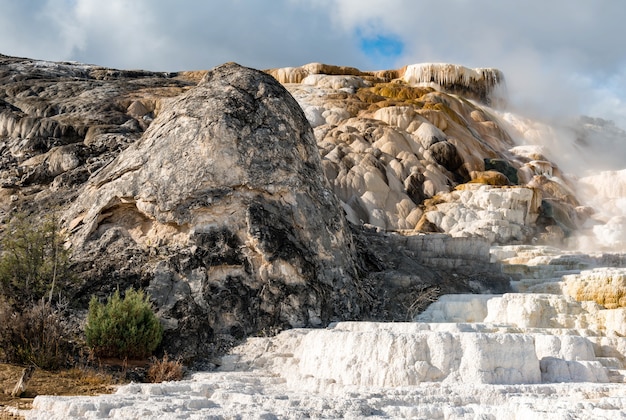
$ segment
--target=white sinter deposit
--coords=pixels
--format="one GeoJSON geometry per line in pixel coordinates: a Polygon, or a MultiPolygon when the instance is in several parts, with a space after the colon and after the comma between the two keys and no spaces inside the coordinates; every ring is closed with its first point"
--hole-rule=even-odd
{"type": "Polygon", "coordinates": [[[440,86],[479,86],[484,89],[486,93],[490,94],[490,92],[504,82],[504,76],[500,70],[492,68],[482,68],[470,69],[466,67],[454,64],[442,63],[421,63],[407,66],[403,76],[403,80],[410,84],[422,84],[440,86]]]}
{"type": "Polygon", "coordinates": [[[492,258],[503,261],[510,274],[524,273],[528,278],[515,282],[514,288],[527,292],[501,295],[444,295],[411,323],[342,322],[325,329],[297,329],[285,331],[274,337],[251,338],[224,357],[217,371],[196,373],[189,380],[159,384],[131,384],[120,387],[115,394],[92,397],[65,397],[37,396],[32,411],[24,413],[30,419],[101,418],[136,419],[316,418],[429,419],[530,419],[626,419],[626,385],[624,381],[626,357],[626,313],[623,308],[607,309],[591,301],[579,302],[561,291],[572,291],[575,284],[604,283],[611,277],[623,282],[626,268],[590,269],[596,265],[624,265],[623,257],[597,256],[561,252],[548,247],[510,246],[492,248],[492,258]]]}
{"type": "Polygon", "coordinates": [[[599,210],[586,225],[589,229],[585,235],[581,235],[578,242],[581,248],[593,249],[599,245],[609,249],[626,249],[626,168],[618,171],[604,171],[597,174],[584,177],[580,179],[579,184],[580,195],[587,198],[591,206],[599,210]]]}

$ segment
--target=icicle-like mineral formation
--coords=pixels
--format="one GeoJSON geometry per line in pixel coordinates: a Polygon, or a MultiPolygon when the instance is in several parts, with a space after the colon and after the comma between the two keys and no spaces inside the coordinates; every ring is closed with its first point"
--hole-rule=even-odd
{"type": "Polygon", "coordinates": [[[505,95],[498,95],[498,89],[504,87],[504,76],[500,70],[493,68],[481,68],[471,69],[460,65],[441,63],[430,63],[412,64],[398,70],[364,71],[352,67],[336,66],[318,63],[311,63],[298,67],[293,67],[269,69],[265,71],[282,83],[300,83],[309,75],[348,75],[364,77],[371,80],[388,81],[395,79],[402,79],[409,84],[433,84],[446,91],[468,97],[493,106],[494,100],[498,101],[503,100],[505,95]]]}
{"type": "Polygon", "coordinates": [[[494,90],[504,84],[504,78],[503,74],[500,70],[493,68],[481,68],[471,69],[460,65],[441,63],[422,63],[407,66],[402,79],[409,84],[435,84],[446,90],[461,94],[472,96],[483,102],[489,103],[494,90]]]}

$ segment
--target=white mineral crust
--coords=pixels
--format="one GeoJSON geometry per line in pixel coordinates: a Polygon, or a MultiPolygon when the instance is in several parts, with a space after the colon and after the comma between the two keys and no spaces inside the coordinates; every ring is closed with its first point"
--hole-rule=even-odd
{"type": "MultiPolygon", "coordinates": [[[[119,387],[115,394],[90,397],[37,396],[30,411],[21,413],[29,419],[104,418],[131,419],[225,419],[229,418],[282,419],[318,418],[379,419],[501,419],[626,419],[626,386],[624,379],[626,358],[625,317],[623,308],[609,310],[593,302],[579,302],[562,293],[578,281],[604,283],[615,278],[621,269],[597,269],[564,275],[553,289],[557,293],[512,293],[501,295],[444,295],[419,316],[415,322],[391,323],[365,322],[341,322],[324,329],[291,329],[272,337],[250,338],[223,358],[217,371],[196,373],[185,381],[156,384],[131,384],[119,387]]],[[[555,270],[581,265],[593,260],[592,256],[561,252],[549,247],[510,246],[493,248],[492,257],[512,264],[523,262],[534,268],[535,287],[541,287],[541,281],[553,282],[555,270]]]]}

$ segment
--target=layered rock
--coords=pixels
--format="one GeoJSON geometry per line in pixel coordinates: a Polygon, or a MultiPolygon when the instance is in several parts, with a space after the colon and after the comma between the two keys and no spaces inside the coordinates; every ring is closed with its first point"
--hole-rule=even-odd
{"type": "MultiPolygon", "coordinates": [[[[221,352],[236,339],[252,334],[267,335],[285,327],[324,326],[333,319],[420,320],[416,323],[338,322],[325,329],[294,329],[271,337],[251,338],[217,361],[219,372],[198,374],[183,384],[127,385],[112,396],[77,399],[38,397],[32,418],[91,416],[130,418],[162,415],[175,404],[181,415],[192,418],[226,414],[235,416],[448,418],[452,416],[535,417],[550,411],[566,417],[613,418],[625,408],[622,383],[626,358],[623,255],[581,255],[546,247],[500,247],[489,252],[490,243],[533,242],[561,244],[583,227],[606,226],[580,203],[580,191],[540,147],[518,146],[495,111],[462,98],[461,93],[488,103],[502,77],[496,70],[474,71],[457,66],[416,65],[398,71],[376,72],[318,64],[272,71],[298,102],[270,76],[229,63],[207,72],[171,74],[125,72],[80,65],[38,62],[3,57],[0,121],[3,166],[2,215],[20,208],[36,215],[53,204],[62,208],[77,271],[83,280],[73,302],[81,310],[92,293],[103,297],[117,288],[142,287],[148,291],[166,329],[165,350],[191,360],[221,352]],[[441,293],[489,293],[445,295],[418,316],[441,293]]],[[[611,196],[603,188],[596,195],[611,196]]]]}
{"type": "Polygon", "coordinates": [[[564,286],[563,288],[565,293],[580,301],[593,301],[609,309],[622,308],[626,308],[626,268],[597,268],[592,270],[585,270],[578,274],[574,274],[568,275],[563,278],[564,286]]]}
{"type": "Polygon", "coordinates": [[[499,88],[504,89],[504,75],[500,70],[492,68],[484,68],[470,69],[460,65],[444,63],[426,63],[409,65],[397,70],[363,71],[353,67],[337,66],[318,63],[311,63],[298,67],[279,68],[265,70],[282,83],[297,83],[308,84],[314,79],[339,80],[335,78],[331,79],[324,76],[330,75],[337,76],[354,76],[351,80],[360,79],[376,82],[386,82],[396,79],[401,79],[411,85],[423,85],[441,89],[486,103],[490,103],[494,99],[504,99],[504,97],[498,98],[495,91],[499,88]]]}
{"type": "Polygon", "coordinates": [[[5,193],[0,200],[0,217],[3,221],[10,211],[16,208],[23,212],[46,212],[64,206],[75,197],[76,191],[90,176],[112,160],[119,152],[138,139],[168,98],[178,95],[196,83],[191,77],[177,74],[136,71],[122,71],[74,63],[58,63],[11,57],[0,55],[0,188],[5,193]]]}
{"type": "Polygon", "coordinates": [[[397,71],[363,72],[357,69],[317,64],[269,72],[286,85],[287,92],[268,76],[230,65],[208,72],[163,73],[121,71],[77,64],[43,62],[2,56],[0,111],[2,178],[0,209],[2,218],[18,209],[37,216],[52,207],[63,213],[73,250],[75,267],[83,282],[74,300],[84,307],[91,293],[100,296],[131,286],[147,288],[167,328],[171,352],[185,348],[189,356],[211,353],[218,336],[228,341],[257,331],[290,326],[323,325],[330,321],[356,317],[395,321],[409,319],[442,293],[482,292],[499,293],[509,291],[507,275],[488,260],[487,245],[494,243],[564,243],[584,226],[599,230],[610,226],[581,204],[579,193],[553,160],[537,147],[518,146],[497,111],[464,99],[463,95],[487,102],[495,97],[503,76],[496,70],[473,70],[451,65],[412,65],[397,71]]]}
{"type": "Polygon", "coordinates": [[[454,237],[473,236],[486,238],[490,243],[512,243],[525,241],[531,232],[539,213],[539,206],[541,202],[535,190],[528,188],[499,188],[486,185],[474,184],[469,184],[465,187],[437,197],[438,204],[431,205],[429,210],[425,213],[426,219],[433,225],[454,237]]]}
{"type": "Polygon", "coordinates": [[[483,333],[469,334],[454,331],[433,333],[422,330],[421,324],[377,324],[359,323],[354,325],[342,323],[331,329],[315,331],[305,335],[298,350],[293,356],[299,359],[299,374],[312,376],[319,380],[335,383],[339,386],[354,385],[361,387],[383,387],[387,388],[416,385],[422,382],[448,382],[474,384],[478,383],[493,384],[536,383],[541,381],[539,363],[534,353],[534,346],[531,338],[513,334],[499,333],[483,333]],[[336,357],[328,357],[328,350],[336,357]]]}
{"type": "Polygon", "coordinates": [[[401,71],[385,73],[385,77],[372,73],[352,71],[341,74],[339,68],[302,67],[303,78],[289,78],[295,69],[274,70],[270,72],[283,81],[302,107],[315,130],[325,172],[352,223],[370,224],[388,230],[416,230],[428,232],[453,232],[457,235],[484,237],[493,243],[528,242],[563,244],[582,226],[592,211],[580,205],[573,185],[553,161],[548,160],[538,149],[528,150],[516,145],[505,129],[508,125],[496,111],[458,97],[472,87],[495,99],[495,89],[503,78],[497,70],[470,70],[460,66],[423,64],[410,66],[401,71]],[[499,202],[507,202],[512,192],[509,187],[518,186],[533,191],[511,203],[500,211],[489,211],[489,205],[467,206],[462,197],[479,188],[472,184],[491,186],[488,196],[499,202]],[[444,223],[438,205],[455,210],[444,223]],[[519,217],[520,211],[529,215],[519,217]]]}
{"type": "Polygon", "coordinates": [[[360,317],[404,321],[442,293],[475,291],[504,292],[509,285],[496,264],[489,263],[485,241],[390,234],[376,228],[413,230],[423,219],[423,200],[468,177],[468,168],[483,169],[482,152],[472,158],[470,168],[460,151],[479,145],[490,157],[492,146],[504,151],[494,139],[502,133],[478,107],[468,112],[457,98],[433,89],[386,82],[400,76],[397,72],[366,74],[353,69],[315,64],[289,88],[305,106],[303,110],[272,78],[230,65],[215,71],[168,73],[117,70],[71,63],[55,63],[2,56],[0,99],[1,155],[0,219],[4,220],[18,210],[36,218],[52,209],[63,218],[80,283],[71,299],[79,316],[93,294],[103,298],[118,288],[140,287],[148,290],[166,328],[165,350],[192,358],[222,350],[221,344],[260,331],[291,326],[324,325],[330,320],[360,317]],[[480,141],[456,142],[455,133],[469,134],[459,118],[469,118],[469,113],[479,120],[480,141]],[[424,97],[425,106],[395,106],[424,97]],[[316,127],[315,139],[304,116],[316,127]],[[320,98],[316,106],[302,101],[320,98]],[[342,213],[354,224],[349,229],[342,213]]]}
{"type": "MultiPolygon", "coordinates": [[[[488,229],[468,228],[471,233],[500,243],[509,241],[563,244],[581,228],[592,212],[590,208],[580,206],[580,194],[553,161],[559,156],[552,149],[546,156],[538,146],[531,150],[515,144],[508,131],[519,131],[526,143],[555,145],[558,131],[464,100],[474,94],[490,100],[496,99],[498,86],[502,85],[503,75],[495,69],[472,69],[450,64],[415,64],[396,70],[369,72],[353,68],[314,63],[296,68],[275,69],[267,71],[284,84],[298,101],[315,130],[325,173],[352,223],[366,223],[389,230],[451,231],[432,221],[439,217],[428,217],[428,213],[436,210],[428,200],[436,196],[435,204],[442,204],[442,197],[459,212],[452,223],[477,219],[478,212],[458,202],[453,189],[468,182],[491,185],[495,196],[501,193],[495,189],[513,185],[532,189],[538,218],[527,218],[522,226],[515,220],[502,220],[503,212],[495,213],[488,229]]],[[[38,194],[37,202],[58,205],[72,199],[77,187],[139,137],[161,110],[166,98],[179,95],[199,81],[205,72],[158,73],[137,71],[122,71],[85,65],[36,61],[3,56],[3,85],[0,124],[2,136],[8,139],[1,157],[4,161],[2,203],[5,208],[21,206],[20,197],[31,194],[29,188],[38,194]],[[40,185],[51,185],[54,195],[42,190],[40,185]]],[[[610,217],[594,217],[592,221],[596,237],[612,238],[611,245],[619,244],[623,216],[618,212],[610,217]]],[[[587,131],[581,132],[582,145],[592,144],[587,131]]]]}
{"type": "Polygon", "coordinates": [[[470,69],[466,67],[458,65],[442,63],[425,63],[407,66],[402,77],[405,81],[411,84],[428,84],[432,83],[454,93],[470,98],[477,99],[486,103],[491,103],[495,96],[494,91],[499,88],[504,90],[504,75],[500,70],[492,68],[484,68],[470,69]]]}
{"type": "Polygon", "coordinates": [[[382,232],[378,230],[353,228],[353,232],[359,254],[360,270],[365,275],[364,283],[370,286],[370,314],[363,319],[372,319],[384,321],[407,321],[423,310],[442,293],[502,293],[511,291],[509,275],[503,274],[500,264],[490,261],[489,243],[486,239],[472,237],[455,238],[445,234],[422,234],[406,231],[404,235],[382,232]]]}
{"type": "MultiPolygon", "coordinates": [[[[294,420],[313,416],[323,418],[410,418],[447,419],[463,417],[472,418],[540,418],[557,419],[570,417],[585,420],[609,419],[619,418],[624,409],[623,388],[616,384],[565,383],[531,385],[496,385],[482,384],[461,386],[428,383],[394,389],[374,388],[362,391],[351,388],[340,391],[332,391],[332,384],[323,386],[316,392],[309,389],[295,388],[293,383],[270,375],[255,376],[249,372],[198,373],[189,381],[158,384],[133,384],[119,388],[115,394],[96,397],[64,397],[38,396],[34,402],[34,410],[26,414],[29,419],[58,420],[81,416],[97,416],[118,419],[137,419],[172,415],[172,407],[176,407],[176,415],[194,419],[229,416],[280,418],[294,420]]],[[[284,356],[272,353],[279,358],[284,356]]]]}

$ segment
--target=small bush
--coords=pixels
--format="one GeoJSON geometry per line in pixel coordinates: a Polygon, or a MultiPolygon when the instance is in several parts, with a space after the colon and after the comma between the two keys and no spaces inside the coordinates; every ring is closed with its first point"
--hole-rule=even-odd
{"type": "Polygon", "coordinates": [[[108,298],[106,304],[102,304],[93,296],[90,302],[89,311],[85,331],[87,343],[98,357],[115,357],[123,359],[142,359],[150,356],[161,342],[163,330],[152,308],[147,296],[141,291],[136,291],[128,288],[122,300],[118,291],[108,298]]]}
{"type": "Polygon", "coordinates": [[[73,280],[69,265],[69,253],[63,246],[63,240],[57,220],[53,217],[47,218],[40,222],[28,219],[23,215],[16,215],[9,222],[0,241],[0,247],[2,252],[0,256],[0,293],[6,297],[13,306],[29,306],[46,296],[50,302],[53,297],[67,289],[73,280]]]}
{"type": "Polygon", "coordinates": [[[60,312],[47,302],[40,300],[39,302],[20,311],[13,310],[8,304],[4,303],[0,306],[0,347],[6,362],[24,365],[33,365],[46,370],[56,370],[69,365],[70,361],[68,355],[72,352],[72,347],[68,340],[60,312]]]}
{"type": "Polygon", "coordinates": [[[167,381],[178,381],[183,379],[184,373],[184,367],[180,360],[170,360],[166,352],[161,360],[155,358],[151,358],[151,363],[148,369],[147,376],[149,382],[156,383],[167,381]]]}

